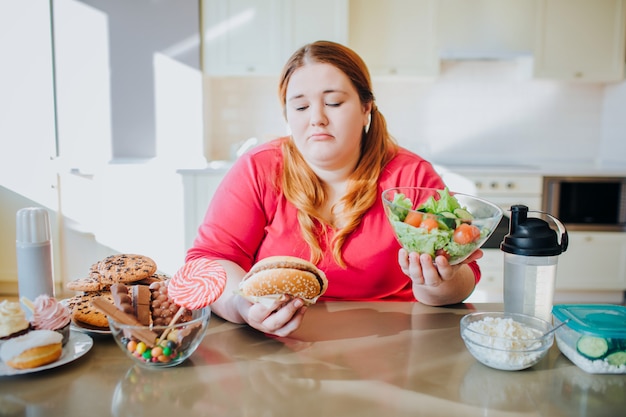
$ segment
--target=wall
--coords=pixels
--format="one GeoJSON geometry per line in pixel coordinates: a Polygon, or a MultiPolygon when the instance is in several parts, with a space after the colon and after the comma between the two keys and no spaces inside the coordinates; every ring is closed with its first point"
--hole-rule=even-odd
{"type": "MultiPolygon", "coordinates": [[[[380,109],[387,119],[390,130],[401,144],[441,164],[478,164],[495,165],[516,164],[527,165],[553,161],[571,163],[607,163],[626,164],[626,151],[617,156],[611,150],[614,144],[622,144],[626,129],[623,115],[626,96],[626,83],[610,86],[595,84],[577,84],[531,78],[532,60],[521,58],[516,60],[496,61],[447,61],[443,63],[441,77],[431,82],[406,79],[374,79],[374,92],[380,109]]],[[[220,144],[216,158],[228,158],[228,145],[254,135],[263,140],[286,132],[276,93],[276,79],[265,78],[226,78],[212,79],[207,93],[214,108],[209,125],[213,144],[220,144]]]]}
{"type": "MultiPolygon", "coordinates": [[[[160,120],[160,92],[163,70],[159,57],[166,57],[188,68],[200,71],[199,0],[134,0],[130,2],[122,0],[57,0],[54,4],[55,58],[57,69],[57,92],[60,140],[68,144],[67,149],[101,138],[99,146],[113,158],[151,158],[157,156],[157,138],[160,120]],[[91,123],[80,124],[76,119],[78,114],[91,123]],[[89,130],[95,123],[105,134],[89,130]]],[[[195,101],[177,103],[183,108],[190,108],[195,101]]],[[[186,86],[185,74],[180,74],[181,86],[186,86]]]]}

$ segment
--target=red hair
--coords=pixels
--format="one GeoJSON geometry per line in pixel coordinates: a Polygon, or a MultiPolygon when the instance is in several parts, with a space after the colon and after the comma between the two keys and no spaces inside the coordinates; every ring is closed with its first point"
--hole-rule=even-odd
{"type": "Polygon", "coordinates": [[[303,236],[311,251],[311,261],[316,264],[322,257],[323,251],[322,246],[332,245],[333,257],[338,264],[345,267],[341,253],[342,247],[346,239],[358,226],[364,213],[377,202],[378,196],[378,179],[384,167],[397,153],[398,147],[395,141],[388,132],[385,118],[377,109],[372,89],[370,74],[363,60],[353,50],[337,43],[326,41],[318,41],[306,45],[297,50],[287,62],[280,77],[279,90],[279,98],[285,112],[287,86],[293,73],[299,68],[311,63],[326,63],[332,65],[345,73],[356,90],[362,105],[371,104],[371,121],[368,129],[364,129],[361,140],[360,157],[354,171],[350,176],[346,193],[338,204],[343,208],[338,215],[341,226],[330,243],[325,232],[327,223],[320,214],[319,210],[325,203],[328,197],[326,186],[307,164],[292,140],[285,140],[282,145],[284,164],[282,179],[282,189],[285,196],[298,210],[298,219],[303,236]]]}

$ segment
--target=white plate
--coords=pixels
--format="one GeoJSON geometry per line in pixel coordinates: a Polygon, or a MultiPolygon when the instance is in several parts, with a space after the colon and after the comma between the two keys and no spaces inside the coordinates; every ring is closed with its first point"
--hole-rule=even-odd
{"type": "Polygon", "coordinates": [[[28,369],[15,369],[10,367],[3,362],[0,361],[0,377],[5,376],[28,374],[37,372],[48,369],[54,368],[71,362],[85,355],[93,346],[93,339],[88,335],[83,333],[71,331],[69,340],[63,348],[62,356],[57,361],[36,368],[28,369]]]}
{"type": "MultiPolygon", "coordinates": [[[[100,329],[93,327],[82,326],[81,324],[77,323],[72,320],[71,323],[70,328],[75,331],[93,335],[111,335],[111,332],[109,328],[104,329],[100,329]]],[[[68,306],[69,299],[64,299],[59,302],[64,306],[68,306]]]]}
{"type": "Polygon", "coordinates": [[[110,335],[112,334],[109,328],[105,330],[87,327],[84,327],[72,321],[69,329],[79,332],[87,334],[96,335],[110,335]]]}

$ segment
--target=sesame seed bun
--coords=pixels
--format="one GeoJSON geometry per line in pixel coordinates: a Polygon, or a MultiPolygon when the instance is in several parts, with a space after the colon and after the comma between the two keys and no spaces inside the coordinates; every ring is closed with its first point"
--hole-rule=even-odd
{"type": "Polygon", "coordinates": [[[309,304],[313,304],[327,290],[328,282],[324,272],[320,270],[312,263],[300,258],[288,256],[272,256],[257,262],[245,276],[239,287],[240,294],[252,302],[261,302],[264,298],[274,299],[284,295],[300,298],[309,304]]]}

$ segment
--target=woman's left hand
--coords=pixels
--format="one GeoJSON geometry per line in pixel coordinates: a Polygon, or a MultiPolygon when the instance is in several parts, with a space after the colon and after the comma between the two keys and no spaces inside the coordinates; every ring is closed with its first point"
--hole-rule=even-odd
{"type": "Polygon", "coordinates": [[[457,288],[453,281],[460,276],[468,277],[468,273],[473,276],[470,269],[465,265],[482,257],[484,253],[479,249],[474,252],[463,262],[455,265],[450,265],[446,257],[441,255],[436,257],[434,261],[432,257],[428,254],[421,254],[413,252],[409,253],[404,249],[400,249],[398,255],[398,261],[401,268],[404,273],[411,278],[416,296],[421,301],[425,302],[423,294],[422,297],[418,297],[418,293],[433,293],[442,292],[440,301],[434,302],[431,304],[441,304],[455,303],[460,301],[456,295],[458,289],[460,294],[465,293],[466,283],[460,284],[457,288]],[[440,286],[444,288],[437,290],[440,286]]]}
{"type": "Polygon", "coordinates": [[[262,303],[251,304],[247,310],[245,317],[245,321],[252,327],[265,333],[281,337],[285,337],[299,328],[307,308],[302,299],[288,296],[282,296],[271,305],[266,305],[262,303]]]}

